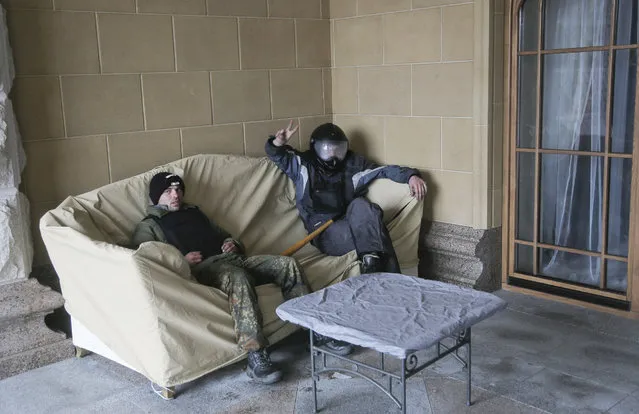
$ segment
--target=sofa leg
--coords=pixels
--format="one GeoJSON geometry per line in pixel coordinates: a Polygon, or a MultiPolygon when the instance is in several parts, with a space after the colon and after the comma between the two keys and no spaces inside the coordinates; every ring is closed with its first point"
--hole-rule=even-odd
{"type": "Polygon", "coordinates": [[[161,393],[161,396],[165,399],[174,399],[175,397],[175,387],[168,387],[164,388],[163,386],[161,393]]]}
{"type": "Polygon", "coordinates": [[[75,354],[76,358],[82,358],[92,353],[91,351],[85,349],[78,346],[75,346],[75,354]]]}

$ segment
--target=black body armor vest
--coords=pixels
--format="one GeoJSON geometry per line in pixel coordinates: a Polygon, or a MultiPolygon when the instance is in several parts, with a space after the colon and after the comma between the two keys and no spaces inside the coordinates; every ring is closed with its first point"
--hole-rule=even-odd
{"type": "Polygon", "coordinates": [[[208,219],[196,206],[172,212],[161,217],[151,216],[159,225],[164,233],[168,243],[178,248],[183,255],[195,251],[201,252],[203,259],[222,253],[221,248],[227,235],[220,234],[212,228],[208,219]]]}

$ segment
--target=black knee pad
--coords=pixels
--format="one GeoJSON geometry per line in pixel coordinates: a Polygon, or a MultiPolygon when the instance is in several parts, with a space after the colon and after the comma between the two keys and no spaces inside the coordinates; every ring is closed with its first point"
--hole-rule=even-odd
{"type": "Polygon", "coordinates": [[[383,255],[380,253],[368,253],[362,255],[361,260],[361,267],[360,274],[383,272],[384,270],[384,264],[383,255]]]}

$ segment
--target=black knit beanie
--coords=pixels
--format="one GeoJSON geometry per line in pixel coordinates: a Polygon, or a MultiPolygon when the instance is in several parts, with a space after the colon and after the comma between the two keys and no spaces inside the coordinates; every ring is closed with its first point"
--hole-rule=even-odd
{"type": "Polygon", "coordinates": [[[149,188],[149,196],[154,206],[158,203],[159,199],[162,194],[168,187],[176,185],[181,189],[184,194],[185,190],[185,186],[183,181],[181,177],[176,174],[168,172],[162,172],[153,176],[150,183],[149,188]]]}

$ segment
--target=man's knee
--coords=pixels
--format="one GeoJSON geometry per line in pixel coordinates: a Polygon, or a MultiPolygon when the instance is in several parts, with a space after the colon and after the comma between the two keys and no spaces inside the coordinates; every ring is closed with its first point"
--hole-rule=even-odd
{"type": "Polygon", "coordinates": [[[376,204],[371,202],[364,197],[360,197],[353,200],[348,207],[349,215],[354,215],[359,217],[364,216],[379,218],[383,215],[383,211],[380,206],[376,204]]]}
{"type": "Polygon", "coordinates": [[[226,293],[233,292],[238,292],[243,290],[250,289],[253,285],[252,277],[250,275],[246,270],[238,267],[232,267],[234,268],[226,269],[222,270],[220,277],[221,281],[221,285],[226,292],[226,293]]]}
{"type": "Polygon", "coordinates": [[[240,270],[233,272],[230,276],[229,282],[232,286],[240,288],[249,287],[253,285],[252,278],[248,272],[244,269],[240,269],[240,270]]]}
{"type": "Polygon", "coordinates": [[[296,268],[299,267],[297,262],[293,257],[285,256],[280,256],[280,259],[283,266],[286,267],[290,268],[292,267],[296,268]]]}

